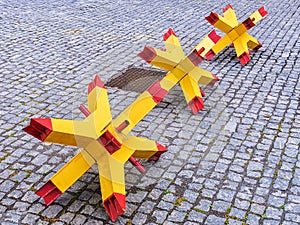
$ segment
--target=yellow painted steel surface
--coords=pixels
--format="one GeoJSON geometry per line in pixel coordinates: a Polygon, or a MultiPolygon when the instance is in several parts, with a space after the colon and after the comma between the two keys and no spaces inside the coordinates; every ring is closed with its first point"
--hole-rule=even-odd
{"type": "Polygon", "coordinates": [[[86,151],[82,150],[76,155],[66,164],[50,179],[56,186],[61,192],[64,192],[77,180],[90,168],[90,165],[94,165],[95,161],[86,151]]]}
{"type": "MultiPolygon", "coordinates": [[[[88,107],[84,114],[88,117],[81,121],[57,119],[38,120],[30,125],[29,132],[41,132],[41,140],[56,143],[81,147],[83,149],[78,153],[53,176],[50,180],[57,189],[62,193],[66,191],[72,184],[96,162],[98,166],[102,197],[102,200],[115,201],[110,197],[115,193],[125,196],[124,164],[132,156],[145,159],[153,158],[158,158],[160,154],[167,150],[153,140],[127,135],[161,100],[168,92],[173,87],[180,82],[187,101],[191,101],[195,95],[202,97],[198,86],[198,82],[205,84],[215,79],[209,72],[195,66],[201,58],[194,51],[185,57],[181,47],[179,41],[175,35],[171,35],[166,39],[165,43],[167,51],[155,50],[156,55],[153,60],[156,64],[169,70],[168,74],[159,82],[153,84],[148,90],[143,93],[126,109],[114,120],[112,120],[108,98],[107,91],[99,77],[96,76],[95,80],[89,85],[88,102],[88,107]],[[39,128],[44,125],[43,131],[39,128]],[[194,75],[199,72],[201,74],[194,75]],[[202,78],[202,73],[205,78],[202,78]]],[[[196,48],[202,49],[200,54],[203,54],[211,48],[213,41],[206,37],[196,48]]],[[[45,189],[52,187],[50,182],[45,189]]]]}
{"type": "Polygon", "coordinates": [[[95,86],[89,93],[88,98],[89,114],[86,119],[80,121],[56,119],[50,119],[47,136],[43,141],[56,143],[76,146],[85,148],[78,153],[53,176],[50,180],[61,192],[65,192],[74,182],[94,164],[97,163],[98,165],[102,197],[103,201],[111,196],[115,193],[125,195],[124,164],[137,150],[136,156],[147,159],[159,151],[155,141],[150,140],[127,135],[132,128],[157,104],[150,93],[146,92],[139,97],[137,102],[130,107],[122,114],[125,119],[130,121],[129,130],[118,131],[113,125],[106,88],[95,86]]]}
{"type": "Polygon", "coordinates": [[[249,54],[250,54],[248,48],[254,50],[260,47],[261,45],[257,39],[247,33],[248,30],[252,27],[267,14],[263,6],[248,17],[248,19],[243,22],[239,24],[234,11],[229,4],[224,10],[224,17],[223,17],[216,13],[212,13],[206,18],[212,25],[227,34],[219,40],[212,48],[213,55],[209,54],[208,59],[222,51],[227,46],[232,43],[235,49],[237,55],[244,66],[250,59],[249,54]]]}
{"type": "Polygon", "coordinates": [[[204,58],[205,56],[208,52],[215,44],[215,42],[210,38],[208,37],[210,36],[206,36],[194,49],[198,51],[202,48],[203,48],[203,50],[200,54],[200,56],[204,58]]]}
{"type": "Polygon", "coordinates": [[[180,81],[180,85],[182,89],[187,103],[189,102],[196,96],[202,97],[202,95],[201,95],[197,80],[190,76],[186,76],[180,81]]]}
{"type": "MultiPolygon", "coordinates": [[[[161,88],[167,91],[169,91],[184,77],[194,70],[194,68],[198,68],[192,63],[188,57],[191,53],[185,58],[182,48],[178,39],[175,35],[171,35],[166,41],[165,39],[166,52],[153,48],[156,54],[156,55],[150,63],[161,68],[169,70],[167,74],[160,82],[161,88]]],[[[147,90],[145,91],[113,121],[115,127],[119,126],[123,121],[129,121],[129,125],[122,131],[124,134],[128,134],[135,125],[148,113],[155,107],[157,103],[150,101],[150,95],[147,90]],[[147,96],[149,100],[145,100],[147,96]]],[[[199,54],[203,57],[211,48],[215,43],[207,36],[193,49],[199,51],[202,47],[205,50],[199,54]]],[[[204,79],[208,80],[210,75],[210,81],[215,79],[212,74],[207,71],[203,70],[197,71],[201,73],[197,76],[193,76],[197,81],[200,80],[202,74],[207,77],[204,79]]],[[[187,88],[184,88],[182,92],[187,91],[187,88]]],[[[189,99],[193,97],[189,97],[189,99]]]]}

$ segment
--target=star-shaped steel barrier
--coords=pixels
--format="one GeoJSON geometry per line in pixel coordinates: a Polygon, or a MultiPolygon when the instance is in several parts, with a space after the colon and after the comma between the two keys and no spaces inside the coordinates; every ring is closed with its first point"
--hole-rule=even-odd
{"type": "Polygon", "coordinates": [[[205,19],[215,27],[227,34],[221,38],[212,48],[206,55],[206,57],[208,60],[223,50],[227,46],[232,43],[235,50],[238,58],[242,65],[244,65],[250,61],[250,55],[249,48],[255,51],[263,45],[255,38],[246,32],[257,24],[257,22],[267,15],[267,11],[262,7],[249,16],[246,20],[239,24],[234,11],[230,4],[225,7],[223,11],[225,17],[223,17],[218,14],[213,12],[205,19]]]}
{"type": "Polygon", "coordinates": [[[213,31],[199,43],[193,51],[185,57],[175,34],[171,28],[164,36],[167,52],[146,47],[140,56],[147,60],[151,59],[151,63],[160,63],[170,69],[169,73],[160,81],[156,81],[118,116],[112,120],[106,88],[98,75],[88,86],[88,109],[81,104],[80,108],[87,118],[81,121],[43,118],[33,118],[24,130],[28,133],[42,141],[75,146],[83,148],[46,183],[35,193],[44,198],[45,203],[49,205],[63,193],[89,169],[93,164],[97,163],[99,172],[102,199],[105,209],[113,221],[120,215],[124,213],[126,204],[125,195],[124,163],[128,160],[142,172],[146,171],[136,158],[157,160],[167,149],[158,143],[148,139],[127,135],[167,94],[171,88],[180,83],[190,107],[195,114],[204,107],[202,95],[197,83],[212,85],[219,80],[216,76],[205,70],[195,67],[202,61],[204,56],[220,37],[213,31]]]}
{"type": "Polygon", "coordinates": [[[183,92],[187,103],[195,115],[200,110],[204,108],[204,103],[202,96],[206,94],[199,88],[198,84],[209,85],[211,86],[220,79],[210,72],[197,67],[203,60],[205,55],[215,44],[220,38],[214,30],[207,36],[196,46],[192,52],[185,56],[179,41],[174,31],[170,28],[163,36],[166,48],[165,51],[146,46],[143,51],[139,55],[140,57],[149,63],[158,67],[169,71],[164,79],[159,83],[164,90],[168,91],[179,82],[183,92]]]}
{"type": "MultiPolygon", "coordinates": [[[[109,103],[106,88],[103,84],[97,75],[94,81],[89,84],[88,97],[88,109],[81,105],[81,109],[87,118],[81,121],[43,118],[37,118],[31,119],[30,125],[23,129],[27,132],[42,141],[68,145],[84,148],[65,165],[45,184],[35,193],[42,197],[47,205],[51,203],[63,193],[91,167],[96,162],[98,166],[99,174],[103,204],[110,217],[114,221],[118,215],[123,214],[125,210],[125,192],[124,165],[127,160],[131,160],[134,164],[139,166],[140,170],[144,171],[143,167],[135,160],[135,157],[151,160],[157,160],[161,154],[167,150],[166,148],[154,141],[144,138],[137,137],[124,134],[122,131],[127,125],[126,121],[116,128],[113,126],[109,103]]],[[[145,102],[152,101],[152,96],[144,99],[145,102]]]]}

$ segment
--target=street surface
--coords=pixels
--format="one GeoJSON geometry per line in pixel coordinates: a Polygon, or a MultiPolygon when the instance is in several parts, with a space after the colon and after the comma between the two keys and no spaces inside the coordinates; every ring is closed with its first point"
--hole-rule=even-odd
{"type": "MultiPolygon", "coordinates": [[[[169,94],[134,130],[132,134],[156,140],[170,149],[156,163],[141,161],[147,171],[143,175],[130,164],[126,164],[127,209],[125,215],[119,217],[114,224],[163,224],[206,225],[231,224],[295,225],[300,223],[300,72],[300,27],[299,23],[300,5],[299,0],[267,0],[257,1],[235,0],[230,2],[241,22],[256,10],[264,5],[269,14],[248,32],[264,45],[256,52],[251,54],[251,61],[243,67],[237,59],[234,49],[229,47],[209,61],[200,64],[201,68],[209,70],[222,80],[213,87],[205,87],[205,109],[194,116],[187,105],[180,87],[176,86],[169,94]]],[[[187,54],[214,28],[204,19],[212,11],[222,14],[222,10],[229,3],[218,0],[153,1],[133,0],[129,1],[65,0],[0,0],[0,192],[0,221],[1,225],[20,224],[113,224],[102,206],[97,167],[93,167],[51,205],[47,206],[34,192],[78,152],[77,148],[41,142],[21,130],[29,123],[30,118],[47,117],[70,119],[84,119],[77,107],[87,102],[87,85],[97,73],[105,83],[118,74],[132,67],[152,68],[136,55],[147,45],[158,48],[164,48],[162,36],[172,26],[187,54]]],[[[114,118],[129,105],[140,93],[108,86],[109,98],[114,118]]]]}

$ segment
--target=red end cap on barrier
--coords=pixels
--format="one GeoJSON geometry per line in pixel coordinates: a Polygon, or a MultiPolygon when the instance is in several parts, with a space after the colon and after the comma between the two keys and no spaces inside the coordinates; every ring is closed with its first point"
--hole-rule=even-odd
{"type": "Polygon", "coordinates": [[[105,88],[106,90],[106,87],[103,83],[99,76],[100,75],[96,75],[94,79],[90,84],[89,82],[88,89],[88,94],[96,87],[105,88]]]}
{"type": "Polygon", "coordinates": [[[53,130],[52,129],[52,124],[51,119],[47,118],[34,118],[30,120],[30,125],[24,128],[23,130],[29,134],[42,141],[44,141],[47,137],[53,130]]]}
{"type": "Polygon", "coordinates": [[[40,189],[35,192],[37,195],[43,198],[46,204],[47,205],[51,204],[54,201],[59,197],[62,193],[55,185],[50,179],[48,182],[43,185],[40,189]]]}
{"type": "Polygon", "coordinates": [[[224,13],[229,9],[233,9],[233,7],[229,4],[223,9],[223,13],[224,13]]]}
{"type": "Polygon", "coordinates": [[[188,104],[188,105],[194,114],[197,114],[200,110],[204,108],[204,102],[202,98],[198,96],[195,96],[188,104]]]}
{"type": "Polygon", "coordinates": [[[156,56],[157,55],[155,49],[151,47],[145,46],[147,47],[144,47],[143,51],[138,54],[138,56],[144,60],[149,63],[153,62],[152,61],[156,56]]]}
{"type": "Polygon", "coordinates": [[[124,214],[126,207],[126,199],[125,195],[118,193],[113,193],[113,194],[104,200],[103,199],[103,204],[112,221],[115,221],[118,216],[124,214]]]}
{"type": "Polygon", "coordinates": [[[169,28],[168,32],[163,35],[163,40],[166,41],[170,36],[175,35],[173,36],[177,37],[173,30],[171,29],[173,28],[169,28]]]}
{"type": "Polygon", "coordinates": [[[219,19],[219,17],[217,13],[211,12],[209,16],[205,17],[205,18],[210,24],[214,25],[219,19]]]}

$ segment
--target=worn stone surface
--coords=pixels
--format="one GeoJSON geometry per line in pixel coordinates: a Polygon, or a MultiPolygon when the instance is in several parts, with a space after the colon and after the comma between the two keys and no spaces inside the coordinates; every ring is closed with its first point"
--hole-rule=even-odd
{"type": "MultiPolygon", "coordinates": [[[[176,86],[160,104],[133,130],[133,134],[157,140],[170,149],[156,163],[142,162],[148,172],[141,175],[134,167],[126,164],[127,209],[125,215],[119,217],[115,224],[244,224],[300,224],[300,138],[300,81],[299,1],[280,0],[258,1],[235,0],[230,2],[241,21],[261,6],[265,6],[269,14],[250,31],[264,46],[251,55],[251,61],[243,67],[238,61],[233,48],[228,47],[210,61],[204,61],[200,66],[211,71],[222,79],[213,87],[205,87],[205,109],[194,116],[186,105],[180,86],[176,86]]],[[[0,1],[0,95],[1,99],[0,124],[0,224],[112,224],[101,203],[97,166],[93,167],[51,205],[47,206],[33,192],[40,187],[80,149],[70,147],[43,143],[21,131],[32,117],[83,118],[78,109],[79,105],[85,103],[87,85],[97,72],[105,83],[112,77],[132,66],[151,68],[137,56],[144,46],[163,47],[162,34],[172,27],[181,41],[184,51],[188,52],[214,28],[204,19],[211,11],[222,12],[224,1],[155,1],[133,0],[106,1],[86,0],[29,0],[0,1]]],[[[108,87],[113,116],[117,115],[137,97],[138,93],[108,87]]]]}

